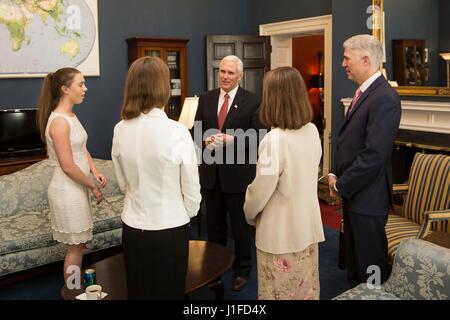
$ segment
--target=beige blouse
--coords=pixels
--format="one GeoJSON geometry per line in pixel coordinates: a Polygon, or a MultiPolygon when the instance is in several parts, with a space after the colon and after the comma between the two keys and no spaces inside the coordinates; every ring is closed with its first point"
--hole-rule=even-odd
{"type": "Polygon", "coordinates": [[[318,173],[322,152],[320,138],[316,127],[311,122],[299,129],[295,130],[283,130],[276,128],[270,131],[261,142],[259,149],[259,157],[256,176],[253,182],[247,187],[244,209],[247,222],[251,225],[256,226],[256,247],[265,252],[276,254],[298,252],[303,250],[313,243],[324,241],[324,236],[317,193],[318,173]]]}

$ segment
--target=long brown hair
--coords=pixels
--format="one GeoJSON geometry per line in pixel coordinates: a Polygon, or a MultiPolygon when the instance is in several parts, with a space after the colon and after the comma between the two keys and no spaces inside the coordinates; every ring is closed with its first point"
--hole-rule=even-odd
{"type": "Polygon", "coordinates": [[[51,113],[57,106],[61,98],[61,87],[65,86],[69,87],[72,83],[75,75],[80,73],[80,71],[74,68],[62,68],[53,73],[49,73],[44,79],[39,100],[39,107],[37,115],[37,125],[39,129],[41,138],[44,143],[46,141],[45,134],[45,130],[47,125],[48,119],[51,113]]]}
{"type": "Polygon", "coordinates": [[[169,70],[165,62],[159,58],[155,57],[142,57],[133,62],[129,69],[125,86],[124,98],[121,113],[122,119],[132,119],[140,115],[141,112],[148,113],[154,107],[162,107],[166,105],[170,96],[170,77],[169,70]]]}
{"type": "Polygon", "coordinates": [[[304,125],[308,123],[312,120],[313,112],[310,104],[309,99],[304,81],[298,70],[291,67],[280,67],[270,71],[265,74],[263,84],[263,91],[260,112],[260,118],[262,123],[267,127],[286,129],[299,129],[304,125]]]}

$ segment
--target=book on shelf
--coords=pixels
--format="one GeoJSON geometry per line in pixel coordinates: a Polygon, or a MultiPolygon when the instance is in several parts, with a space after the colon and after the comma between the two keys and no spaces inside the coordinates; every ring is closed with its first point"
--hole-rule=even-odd
{"type": "Polygon", "coordinates": [[[177,53],[175,52],[168,52],[167,55],[167,64],[170,70],[171,69],[177,69],[178,67],[177,57],[177,53]]]}
{"type": "Polygon", "coordinates": [[[171,79],[171,95],[173,96],[177,96],[181,95],[181,79],[171,79]]]}

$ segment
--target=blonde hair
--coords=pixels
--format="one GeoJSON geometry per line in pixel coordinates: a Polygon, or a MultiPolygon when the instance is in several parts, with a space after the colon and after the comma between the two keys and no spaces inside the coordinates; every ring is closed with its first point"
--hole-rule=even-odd
{"type": "Polygon", "coordinates": [[[60,68],[56,72],[47,74],[42,85],[38,106],[37,118],[37,124],[42,141],[46,143],[45,131],[50,114],[57,106],[61,98],[61,87],[64,86],[70,87],[74,79],[75,75],[81,73],[80,71],[74,68],[60,68]]]}
{"type": "Polygon", "coordinates": [[[132,119],[138,116],[142,113],[148,113],[152,108],[157,107],[161,108],[167,104],[170,96],[170,77],[169,70],[165,62],[159,58],[155,57],[142,57],[133,62],[129,69],[125,86],[124,97],[121,114],[123,120],[132,119]]]}
{"type": "Polygon", "coordinates": [[[260,109],[260,118],[262,123],[267,127],[286,129],[299,129],[312,120],[313,114],[306,88],[305,82],[297,69],[290,67],[280,67],[267,72],[264,77],[263,84],[262,102],[260,109]]]}

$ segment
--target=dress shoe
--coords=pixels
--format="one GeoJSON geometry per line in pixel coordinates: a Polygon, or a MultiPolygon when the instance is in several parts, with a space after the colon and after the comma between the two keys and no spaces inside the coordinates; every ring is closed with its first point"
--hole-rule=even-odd
{"type": "Polygon", "coordinates": [[[237,276],[234,280],[232,290],[235,291],[241,291],[246,285],[248,281],[248,277],[237,276]]]}

